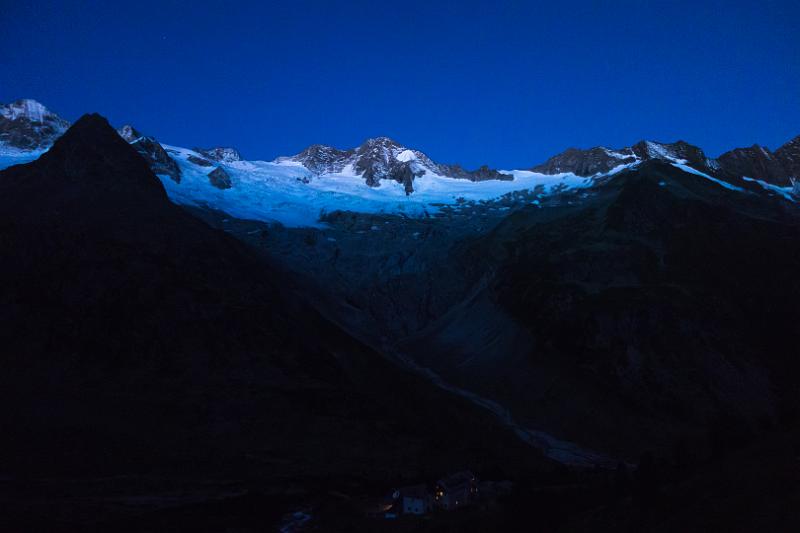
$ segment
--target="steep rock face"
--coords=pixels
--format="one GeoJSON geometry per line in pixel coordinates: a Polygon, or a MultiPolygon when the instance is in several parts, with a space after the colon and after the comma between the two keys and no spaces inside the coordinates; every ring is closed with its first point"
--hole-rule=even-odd
{"type": "Polygon", "coordinates": [[[131,143],[142,136],[142,134],[132,126],[127,124],[117,129],[117,132],[126,142],[131,143]]]}
{"type": "Polygon", "coordinates": [[[29,99],[23,99],[4,105],[0,105],[0,143],[22,150],[35,150],[47,148],[69,127],[69,123],[50,111],[40,103],[29,99]]]}
{"type": "Polygon", "coordinates": [[[179,166],[176,161],[170,157],[168,153],[154,137],[142,135],[138,130],[131,125],[126,124],[116,130],[118,135],[132,146],[147,162],[154,173],[168,175],[175,181],[180,183],[181,175],[181,171],[179,166]]]}
{"type": "Polygon", "coordinates": [[[172,159],[166,151],[155,138],[142,136],[135,139],[129,144],[147,161],[154,173],[168,175],[175,181],[179,183],[181,178],[181,170],[177,163],[172,159]]]}
{"type": "Polygon", "coordinates": [[[684,141],[679,140],[674,143],[661,143],[650,141],[642,141],[631,147],[631,151],[640,159],[645,161],[654,159],[672,162],[681,161],[695,168],[702,169],[709,168],[709,160],[701,149],[684,141]]]}
{"type": "Polygon", "coordinates": [[[0,172],[0,273],[15,284],[0,293],[0,326],[2,333],[0,401],[15,408],[0,411],[0,423],[9,433],[0,443],[2,471],[67,472],[82,476],[102,473],[132,473],[190,463],[193,476],[206,476],[209,463],[223,465],[225,472],[259,470],[264,477],[345,475],[382,478],[420,469],[438,472],[467,464],[472,455],[484,458],[531,454],[480,412],[400,370],[320,316],[297,297],[292,281],[223,231],[214,230],[169,201],[161,182],[139,155],[99,115],[84,116],[38,160],[0,172]]]}
{"type": "Polygon", "coordinates": [[[194,148],[195,151],[215,161],[226,163],[236,162],[242,160],[241,154],[234,147],[215,147],[213,148],[194,148]]]}
{"type": "Polygon", "coordinates": [[[641,141],[633,146],[620,149],[610,149],[603,147],[596,147],[587,150],[571,148],[562,153],[552,157],[544,163],[531,168],[532,171],[547,174],[572,173],[585,177],[606,173],[618,166],[653,160],[684,164],[706,173],[739,178],[748,177],[783,187],[791,186],[790,179],[800,174],[800,136],[787,143],[773,153],[768,148],[757,145],[747,148],[739,148],[726,152],[716,159],[708,158],[701,148],[682,141],[671,143],[661,143],[650,141],[641,141]]]}
{"type": "Polygon", "coordinates": [[[775,151],[775,155],[781,162],[788,176],[792,177],[796,180],[800,179],[800,136],[798,136],[793,139],[782,146],[775,151]]]}
{"type": "Polygon", "coordinates": [[[340,150],[330,146],[316,144],[310,146],[295,156],[280,158],[276,161],[292,160],[300,163],[313,173],[319,175],[340,173],[343,169],[353,154],[354,150],[340,150]]]}
{"type": "Polygon", "coordinates": [[[471,171],[464,169],[461,165],[455,164],[451,165],[439,164],[440,174],[453,178],[479,182],[478,181],[494,180],[509,181],[513,181],[513,176],[502,173],[485,165],[480,166],[478,169],[471,171]]]}
{"type": "Polygon", "coordinates": [[[562,153],[552,157],[544,163],[531,168],[532,171],[547,174],[557,174],[570,172],[580,176],[590,176],[608,172],[617,166],[631,163],[637,161],[637,157],[630,149],[612,150],[601,147],[597,147],[586,150],[571,148],[562,153]]]}
{"type": "Polygon", "coordinates": [[[336,174],[350,171],[364,178],[366,184],[371,187],[379,187],[382,180],[391,180],[402,184],[407,194],[412,194],[414,180],[428,173],[458,179],[465,179],[473,181],[495,180],[513,180],[511,176],[483,166],[474,171],[469,171],[458,165],[437,164],[422,152],[405,147],[393,140],[386,137],[369,139],[355,149],[343,150],[324,145],[312,145],[296,156],[278,158],[276,162],[292,161],[300,163],[315,174],[336,174]]]}
{"type": "Polygon", "coordinates": [[[708,159],[701,149],[683,141],[678,141],[674,143],[660,143],[652,141],[641,141],[633,146],[620,149],[611,149],[603,147],[595,147],[587,150],[571,148],[562,153],[550,158],[544,163],[531,168],[532,171],[547,174],[572,173],[576,175],[586,177],[606,173],[619,166],[644,161],[656,159],[671,162],[681,162],[698,169],[706,169],[713,168],[714,162],[708,159]]]}
{"type": "Polygon", "coordinates": [[[362,175],[365,179],[368,186],[377,187],[382,179],[390,179],[404,184],[407,193],[411,192],[409,185],[415,177],[421,176],[427,171],[436,172],[436,165],[429,158],[420,152],[407,149],[391,139],[384,137],[369,139],[355,150],[353,165],[356,173],[362,175]]]}
{"type": "Polygon", "coordinates": [[[744,176],[782,186],[789,186],[789,177],[779,158],[768,149],[757,144],[749,148],[737,148],[721,155],[718,160],[721,169],[726,172],[739,177],[744,176]]]}
{"type": "Polygon", "coordinates": [[[189,155],[187,159],[192,163],[199,166],[208,167],[215,166],[212,162],[207,159],[201,158],[194,155],[189,155]]]}
{"type": "Polygon", "coordinates": [[[220,167],[218,167],[211,171],[208,175],[211,184],[215,187],[219,189],[230,189],[232,185],[231,179],[229,175],[225,170],[220,167]]]}

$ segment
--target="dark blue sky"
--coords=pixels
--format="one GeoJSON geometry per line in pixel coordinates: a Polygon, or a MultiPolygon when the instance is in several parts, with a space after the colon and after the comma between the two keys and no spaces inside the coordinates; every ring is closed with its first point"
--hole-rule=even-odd
{"type": "Polygon", "coordinates": [[[732,147],[758,142],[774,148],[800,132],[800,2],[680,1],[548,2],[328,2],[295,0],[286,2],[45,2],[1,0],[3,25],[0,35],[0,102],[31,96],[71,120],[88,111],[98,111],[118,125],[127,121],[164,142],[186,146],[227,144],[239,147],[247,158],[267,159],[295,153],[313,142],[351,148],[369,136],[386,135],[424,151],[437,160],[474,166],[484,163],[503,168],[530,166],[569,146],[626,146],[642,138],[669,141],[681,138],[704,147],[712,156],[732,147]]]}

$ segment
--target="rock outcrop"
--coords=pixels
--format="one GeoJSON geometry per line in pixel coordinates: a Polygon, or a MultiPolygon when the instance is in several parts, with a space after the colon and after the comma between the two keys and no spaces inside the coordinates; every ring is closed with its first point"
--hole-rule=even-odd
{"type": "Polygon", "coordinates": [[[241,154],[234,147],[214,147],[212,148],[194,148],[195,151],[215,161],[225,163],[229,163],[242,160],[241,154]]]}
{"type": "Polygon", "coordinates": [[[229,175],[222,167],[217,167],[208,174],[209,180],[211,184],[215,187],[219,189],[230,189],[232,185],[231,179],[229,175]]]}
{"type": "Polygon", "coordinates": [[[130,143],[136,150],[148,163],[154,173],[167,175],[176,182],[180,183],[181,177],[181,170],[177,163],[172,159],[166,151],[154,137],[142,136],[130,143]]]}

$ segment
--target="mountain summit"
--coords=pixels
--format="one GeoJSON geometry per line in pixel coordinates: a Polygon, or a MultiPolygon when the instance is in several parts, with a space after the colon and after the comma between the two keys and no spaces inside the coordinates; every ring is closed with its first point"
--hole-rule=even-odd
{"type": "Polygon", "coordinates": [[[345,150],[325,145],[312,145],[294,156],[278,158],[276,162],[298,162],[316,175],[333,174],[349,174],[362,177],[369,187],[379,187],[382,180],[391,180],[402,184],[407,194],[414,192],[414,180],[427,174],[473,181],[482,181],[490,179],[508,180],[510,177],[484,166],[474,171],[468,171],[457,165],[449,165],[436,163],[423,152],[406,147],[387,137],[369,138],[356,148],[345,150]]]}
{"type": "Polygon", "coordinates": [[[25,150],[35,150],[47,148],[70,126],[68,122],[49,110],[43,104],[31,99],[23,99],[4,105],[0,104],[0,142],[14,148],[25,150]]]}

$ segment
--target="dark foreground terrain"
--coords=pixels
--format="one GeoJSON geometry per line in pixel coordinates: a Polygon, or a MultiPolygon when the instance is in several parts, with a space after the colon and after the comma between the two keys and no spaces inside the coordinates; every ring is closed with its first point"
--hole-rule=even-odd
{"type": "Polygon", "coordinates": [[[2,341],[0,384],[0,531],[398,531],[793,531],[800,528],[800,455],[797,328],[800,317],[800,218],[794,205],[779,198],[750,197],[655,161],[610,178],[579,198],[558,197],[500,215],[478,205],[428,221],[381,219],[396,238],[363,235],[352,230],[375,223],[347,213],[331,214],[328,230],[289,230],[174,206],[144,159],[97,114],[82,117],[39,160],[0,172],[0,337],[2,341]],[[397,486],[426,483],[467,467],[482,479],[511,481],[512,491],[456,512],[392,520],[368,516],[366,502],[384,497],[397,486]]]}

